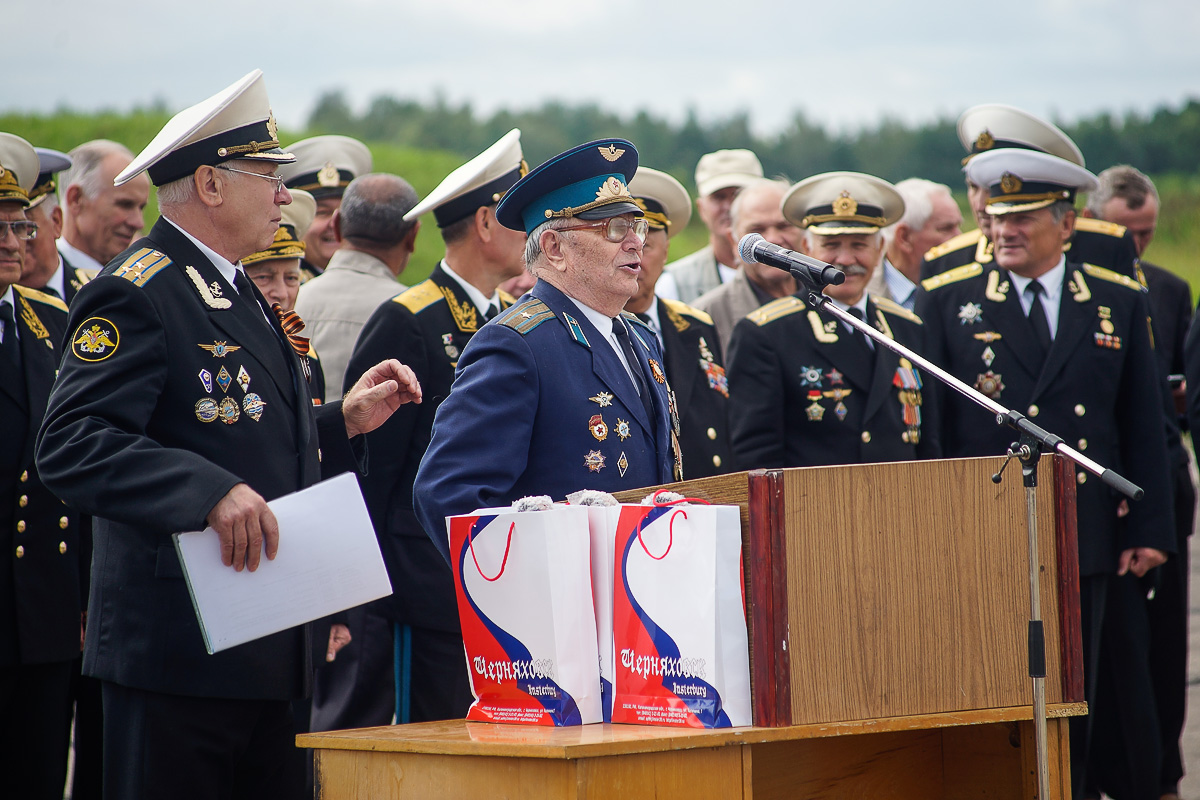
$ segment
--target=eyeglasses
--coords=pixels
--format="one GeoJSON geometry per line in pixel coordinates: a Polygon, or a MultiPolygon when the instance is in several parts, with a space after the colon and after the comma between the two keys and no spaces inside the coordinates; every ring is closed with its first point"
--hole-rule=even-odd
{"type": "Polygon", "coordinates": [[[285,188],[283,177],[273,174],[263,174],[250,171],[241,170],[230,167],[222,166],[218,166],[214,168],[239,174],[252,176],[271,181],[275,183],[275,194],[281,193],[285,188]]]}
{"type": "Polygon", "coordinates": [[[648,221],[644,218],[637,218],[631,219],[619,216],[609,218],[603,221],[560,228],[557,230],[566,231],[604,228],[604,235],[607,240],[614,243],[622,242],[631,230],[640,242],[644,244],[648,233],[648,221]]]}
{"type": "Polygon", "coordinates": [[[37,224],[33,222],[24,220],[16,221],[0,221],[0,240],[6,239],[10,229],[18,240],[26,241],[35,239],[37,234],[38,228],[37,224]]]}

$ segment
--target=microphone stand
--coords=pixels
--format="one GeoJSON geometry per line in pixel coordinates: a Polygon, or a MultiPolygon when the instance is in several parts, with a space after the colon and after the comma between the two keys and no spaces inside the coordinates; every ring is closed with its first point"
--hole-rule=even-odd
{"type": "Polygon", "coordinates": [[[1042,453],[1056,452],[1096,475],[1107,485],[1134,500],[1142,499],[1143,490],[1112,470],[1106,468],[1065,444],[1061,438],[1032,423],[1025,415],[1003,406],[917,353],[880,333],[874,328],[833,304],[807,270],[793,267],[790,271],[804,292],[807,303],[816,310],[822,309],[866,336],[876,343],[908,359],[949,387],[978,405],[992,412],[998,425],[1006,425],[1018,432],[1019,440],[1009,446],[1005,462],[991,480],[999,485],[1003,471],[1013,457],[1021,462],[1027,510],[1028,555],[1030,583],[1030,618],[1028,626],[1028,672],[1033,684],[1035,738],[1038,769],[1039,799],[1049,798],[1049,780],[1046,739],[1047,735],[1045,688],[1045,645],[1040,603],[1036,507],[1037,467],[1042,453]]]}

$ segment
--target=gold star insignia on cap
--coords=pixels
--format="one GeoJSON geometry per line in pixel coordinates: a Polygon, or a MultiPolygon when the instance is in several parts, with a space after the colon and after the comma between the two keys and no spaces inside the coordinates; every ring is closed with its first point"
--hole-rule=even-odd
{"type": "Polygon", "coordinates": [[[991,149],[995,144],[995,140],[988,130],[982,130],[978,136],[975,143],[976,148],[981,151],[991,149]]]}
{"type": "Polygon", "coordinates": [[[858,204],[850,195],[848,191],[842,191],[840,196],[832,202],[832,207],[835,214],[849,216],[857,214],[858,204]]]}
{"type": "Polygon", "coordinates": [[[625,152],[625,150],[617,148],[614,144],[611,144],[606,147],[599,147],[597,148],[600,153],[607,161],[614,162],[620,158],[625,152]]]}

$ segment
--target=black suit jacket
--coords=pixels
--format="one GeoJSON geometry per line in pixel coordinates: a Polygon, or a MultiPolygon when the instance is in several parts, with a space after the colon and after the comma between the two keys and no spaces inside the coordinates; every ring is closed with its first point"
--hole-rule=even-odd
{"type": "MultiPolygon", "coordinates": [[[[484,320],[463,288],[438,265],[429,278],[379,306],[363,327],[347,368],[347,382],[381,360],[393,357],[412,368],[423,390],[423,403],[401,406],[384,425],[367,435],[371,450],[377,454],[370,471],[360,479],[393,586],[393,595],[377,604],[385,615],[397,623],[457,633],[459,625],[452,573],[413,510],[413,485],[419,466],[431,439],[434,416],[451,389],[459,356],[484,320]]],[[[512,297],[501,296],[503,309],[511,305],[512,297]]]]}
{"type": "Polygon", "coordinates": [[[67,507],[44,486],[33,459],[36,434],[54,381],[67,322],[66,306],[57,298],[21,287],[13,287],[17,314],[16,331],[7,331],[5,336],[18,334],[22,360],[20,369],[0,355],[0,551],[6,564],[0,571],[0,666],[68,661],[78,657],[81,616],[81,575],[89,563],[79,540],[79,515],[67,507]]]}
{"type": "MultiPolygon", "coordinates": [[[[739,469],[774,468],[883,462],[939,457],[935,410],[924,391],[896,385],[897,376],[908,377],[898,355],[882,347],[876,347],[873,358],[834,317],[809,309],[803,300],[793,296],[771,302],[741,320],[734,329],[729,352],[731,443],[739,469]],[[908,414],[919,409],[919,425],[911,426],[905,420],[905,399],[909,402],[908,414]]],[[[920,353],[924,336],[920,319],[892,301],[868,297],[866,320],[895,340],[920,353]]]]}
{"type": "Polygon", "coordinates": [[[314,411],[297,357],[253,284],[250,297],[241,297],[212,264],[174,225],[160,219],[149,234],[116,259],[78,293],[71,308],[65,357],[40,434],[37,459],[45,483],[69,503],[94,517],[94,561],[84,665],[86,674],[135,688],[180,695],[262,699],[294,699],[306,693],[310,679],[307,626],[292,629],[210,656],[205,649],[170,534],[204,528],[207,513],[237,483],[244,482],[269,500],[300,489],[354,464],[338,403],[314,411]]]}
{"type": "Polygon", "coordinates": [[[687,480],[732,472],[733,464],[728,438],[728,383],[718,337],[709,315],[680,302],[658,298],[657,313],[663,340],[665,368],[668,381],[675,393],[680,424],[680,446],[683,462],[683,475],[687,480]]]}
{"type": "MultiPolygon", "coordinates": [[[[927,281],[916,310],[926,322],[928,357],[969,385],[990,388],[995,401],[1028,415],[1036,423],[1095,461],[1118,472],[1145,490],[1144,500],[1130,503],[1130,514],[1122,520],[1116,516],[1120,497],[1087,472],[1077,468],[1077,501],[1080,572],[1085,576],[1115,572],[1120,550],[1144,545],[1170,552],[1175,550],[1169,498],[1168,458],[1158,366],[1151,342],[1147,300],[1139,283],[1113,272],[1068,261],[1055,338],[1042,366],[1036,361],[1037,343],[1007,272],[995,266],[970,265],[927,281]]],[[[947,457],[1002,455],[1017,437],[1011,429],[995,425],[992,414],[953,392],[944,392],[942,445],[947,457]]]]}

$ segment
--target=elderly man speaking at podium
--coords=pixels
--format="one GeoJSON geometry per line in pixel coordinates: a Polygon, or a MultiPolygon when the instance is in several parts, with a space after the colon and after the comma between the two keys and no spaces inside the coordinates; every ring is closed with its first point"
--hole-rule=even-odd
{"type": "Polygon", "coordinates": [[[553,158],[520,179],[498,204],[496,217],[503,226],[527,232],[526,266],[538,280],[528,295],[477,332],[462,354],[453,388],[435,417],[432,440],[415,480],[414,497],[419,519],[444,556],[449,558],[445,517],[512,502],[525,495],[549,495],[558,500],[576,490],[593,489],[612,492],[663,483],[680,476],[675,405],[664,373],[662,353],[652,329],[622,308],[637,289],[647,224],[627,187],[637,168],[637,151],[631,143],[616,138],[583,144],[553,158]]]}
{"type": "Polygon", "coordinates": [[[101,680],[104,709],[104,795],[122,798],[294,798],[305,784],[302,754],[295,746],[290,702],[307,694],[311,677],[309,626],[294,628],[212,655],[207,654],[170,534],[213,526],[220,538],[222,559],[228,568],[256,570],[263,550],[272,559],[281,545],[277,523],[266,502],[354,466],[362,451],[351,439],[378,426],[403,402],[420,400],[420,389],[408,368],[392,360],[373,367],[340,402],[312,409],[304,340],[296,335],[295,320],[270,307],[244,273],[239,259],[270,245],[290,196],[274,169],[293,157],[279,149],[261,72],[256,70],[220,93],[176,115],[115,181],[119,185],[146,171],[157,188],[162,216],[148,236],[134,243],[79,292],[72,306],[61,370],[40,434],[36,459],[46,485],[69,505],[95,517],[93,574],[83,669],[101,680]]]}

